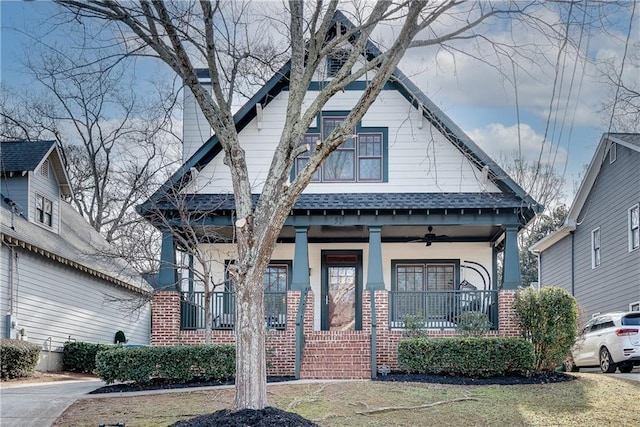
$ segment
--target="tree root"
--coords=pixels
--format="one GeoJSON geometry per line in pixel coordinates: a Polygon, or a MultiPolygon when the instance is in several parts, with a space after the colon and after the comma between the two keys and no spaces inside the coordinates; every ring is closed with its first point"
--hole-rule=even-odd
{"type": "Polygon", "coordinates": [[[446,404],[464,401],[479,401],[480,399],[473,397],[463,397],[449,400],[433,402],[433,403],[426,404],[414,406],[396,406],[388,407],[376,408],[369,410],[360,412],[356,412],[356,414],[361,415],[365,415],[383,413],[396,411],[407,410],[423,409],[441,405],[446,404]]]}

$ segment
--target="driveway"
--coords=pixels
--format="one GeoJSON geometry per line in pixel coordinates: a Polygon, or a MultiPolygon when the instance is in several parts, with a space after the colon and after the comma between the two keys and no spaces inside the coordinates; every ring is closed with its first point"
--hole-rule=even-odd
{"type": "Polygon", "coordinates": [[[631,373],[621,373],[618,371],[612,374],[602,374],[600,368],[581,368],[579,372],[585,373],[589,373],[607,375],[612,375],[616,378],[621,378],[629,380],[638,381],[640,382],[640,367],[635,367],[631,373]]]}
{"type": "Polygon", "coordinates": [[[95,389],[102,387],[105,383],[99,380],[64,381],[41,383],[26,385],[3,384],[0,388],[0,423],[1,427],[36,426],[49,426],[74,402],[80,397],[95,389]]]}

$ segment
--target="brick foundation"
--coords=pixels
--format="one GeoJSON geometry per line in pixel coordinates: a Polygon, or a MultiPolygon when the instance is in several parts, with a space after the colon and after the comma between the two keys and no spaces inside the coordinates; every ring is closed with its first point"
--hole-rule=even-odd
{"type": "MultiPolygon", "coordinates": [[[[364,291],[362,306],[362,331],[313,331],[314,307],[314,296],[312,292],[308,293],[304,321],[305,344],[301,369],[301,378],[316,379],[337,379],[370,378],[371,374],[370,348],[371,344],[371,314],[370,291],[364,291]]],[[[180,294],[174,291],[155,292],[152,302],[152,345],[205,344],[205,330],[180,330],[180,294]]],[[[285,330],[269,330],[266,334],[267,364],[267,375],[292,376],[295,372],[295,324],[300,296],[300,291],[289,291],[287,301],[287,321],[285,330]]],[[[397,370],[397,345],[404,337],[402,329],[389,329],[388,291],[375,291],[377,333],[376,338],[376,364],[379,368],[383,364],[397,370]]],[[[498,319],[498,330],[489,332],[487,336],[518,337],[520,333],[512,306],[516,291],[504,290],[499,292],[498,301],[499,312],[498,319]]],[[[235,331],[221,330],[214,330],[212,336],[212,344],[235,344],[235,331]]],[[[452,337],[459,336],[458,331],[451,329],[433,330],[428,331],[428,337],[452,337]]]]}

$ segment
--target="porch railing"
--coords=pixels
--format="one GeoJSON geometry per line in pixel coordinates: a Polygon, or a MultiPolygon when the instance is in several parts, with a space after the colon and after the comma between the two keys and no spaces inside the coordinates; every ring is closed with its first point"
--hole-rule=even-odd
{"type": "MultiPolygon", "coordinates": [[[[205,329],[206,325],[205,314],[205,301],[204,292],[181,292],[181,329],[186,330],[190,330],[205,329]]],[[[234,329],[236,321],[235,305],[235,294],[232,292],[213,292],[210,303],[212,316],[212,324],[210,328],[220,330],[230,330],[234,329]]],[[[268,329],[286,329],[287,299],[287,292],[264,292],[265,320],[268,329]]]]}
{"type": "Polygon", "coordinates": [[[498,323],[498,292],[494,290],[458,290],[454,291],[418,291],[414,292],[394,291],[390,292],[390,303],[389,312],[391,328],[405,328],[405,318],[411,316],[413,321],[424,322],[424,328],[457,328],[460,315],[465,312],[472,311],[484,313],[490,321],[492,329],[497,329],[498,323]]]}

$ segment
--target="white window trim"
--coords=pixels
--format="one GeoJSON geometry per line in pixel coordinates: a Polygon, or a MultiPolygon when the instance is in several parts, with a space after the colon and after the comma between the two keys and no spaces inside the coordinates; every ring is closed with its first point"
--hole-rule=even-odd
{"type": "Polygon", "coordinates": [[[53,228],[54,222],[53,224],[54,212],[55,207],[53,201],[47,197],[39,193],[35,193],[35,204],[34,215],[35,223],[48,229],[53,228]],[[45,220],[47,212],[46,208],[47,202],[50,204],[51,210],[50,214],[51,218],[51,224],[48,224],[45,220]],[[42,205],[43,217],[41,222],[40,220],[38,210],[38,198],[42,198],[42,205]]]}
{"type": "Polygon", "coordinates": [[[628,236],[628,248],[629,252],[631,252],[640,248],[640,242],[637,247],[632,247],[632,236],[633,232],[632,225],[632,211],[637,209],[639,211],[638,213],[640,216],[640,203],[638,203],[628,209],[628,222],[627,226],[628,236]]]}
{"type": "Polygon", "coordinates": [[[629,311],[640,311],[640,301],[635,301],[637,302],[630,303],[629,306],[629,311]]]}
{"type": "Polygon", "coordinates": [[[612,142],[610,148],[609,152],[610,164],[614,163],[616,161],[617,157],[617,144],[614,142],[612,142]]]}
{"type": "Polygon", "coordinates": [[[599,227],[591,231],[591,252],[592,266],[592,270],[600,266],[602,261],[601,245],[601,241],[602,235],[601,237],[600,227],[599,227]],[[596,233],[598,233],[599,239],[599,244],[597,249],[599,254],[598,262],[596,265],[596,258],[595,237],[596,233]]]}

